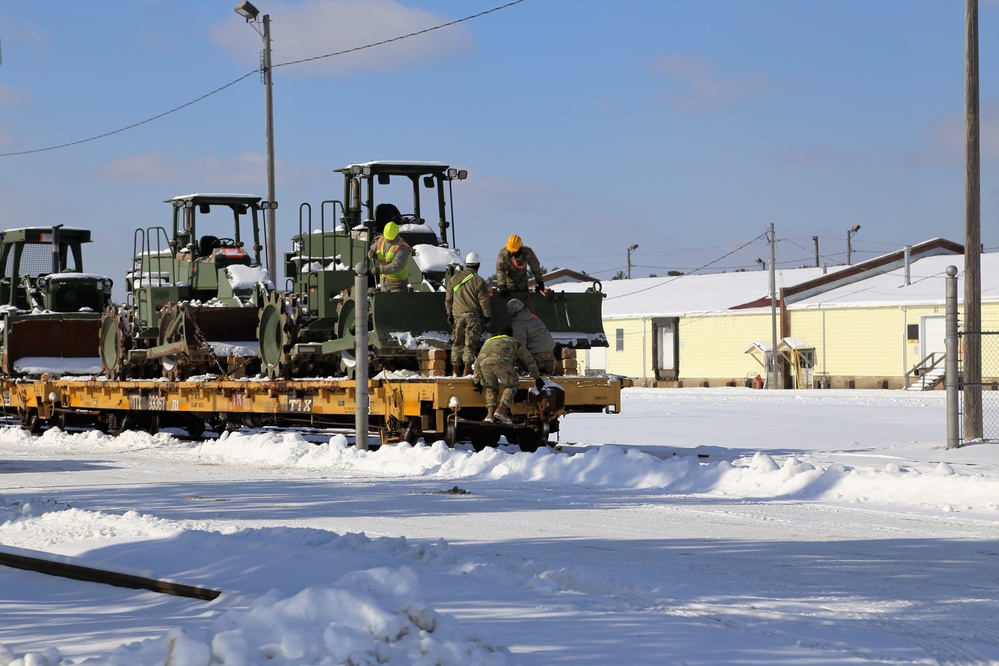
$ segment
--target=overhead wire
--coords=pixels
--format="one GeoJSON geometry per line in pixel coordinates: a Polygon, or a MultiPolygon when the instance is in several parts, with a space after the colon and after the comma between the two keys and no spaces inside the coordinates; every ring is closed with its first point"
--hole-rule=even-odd
{"type": "MultiPolygon", "coordinates": [[[[693,273],[703,270],[747,247],[767,236],[769,232],[765,232],[727,253],[691,271],[693,273]]],[[[683,275],[673,276],[653,285],[615,296],[608,296],[608,300],[630,296],[664,286],[684,277],[690,273],[683,275]]]]}
{"type": "MultiPolygon", "coordinates": [[[[94,141],[118,134],[155,121],[209,98],[259,72],[262,68],[257,68],[224,85],[217,88],[195,99],[141,121],[94,136],[47,147],[14,152],[0,153],[0,158],[26,155],[56,150],[94,141]]],[[[407,34],[328,54],[272,65],[272,68],[294,65],[321,59],[352,53],[421,35],[472,20],[510,7],[521,3],[526,0],[512,0],[511,2],[458,19],[407,34]]]]}

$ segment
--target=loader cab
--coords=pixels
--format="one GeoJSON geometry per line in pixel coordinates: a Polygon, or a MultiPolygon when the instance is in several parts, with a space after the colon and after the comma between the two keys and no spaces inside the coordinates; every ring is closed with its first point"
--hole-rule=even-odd
{"type": "Polygon", "coordinates": [[[454,180],[465,180],[468,171],[452,168],[440,162],[404,162],[372,161],[367,163],[354,164],[338,170],[344,177],[344,195],[345,209],[341,224],[356,236],[372,242],[390,219],[399,224],[401,236],[410,244],[427,244],[448,247],[448,230],[452,229],[451,245],[454,245],[453,220],[448,219],[447,205],[451,198],[451,185],[454,180]]]}
{"type": "Polygon", "coordinates": [[[260,213],[262,198],[251,195],[229,194],[192,194],[176,197],[166,201],[173,208],[171,234],[169,243],[170,267],[167,281],[171,284],[185,283],[190,291],[186,298],[205,300],[226,295],[232,285],[227,285],[225,269],[234,266],[253,267],[261,271],[260,213]]]}
{"type": "Polygon", "coordinates": [[[112,281],[104,276],[84,274],[82,245],[91,241],[91,230],[60,227],[35,227],[7,230],[0,235],[0,303],[22,310],[45,310],[55,312],[74,312],[82,309],[100,312],[110,301],[112,281]]]}

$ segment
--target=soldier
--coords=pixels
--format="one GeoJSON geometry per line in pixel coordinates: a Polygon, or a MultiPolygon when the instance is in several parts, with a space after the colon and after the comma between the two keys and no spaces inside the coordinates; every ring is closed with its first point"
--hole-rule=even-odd
{"type": "Polygon", "coordinates": [[[550,375],[555,373],[557,363],[553,351],[555,347],[555,343],[545,324],[518,299],[514,298],[507,302],[507,309],[512,318],[511,328],[513,337],[528,350],[533,357],[542,373],[550,375]]]}
{"type": "Polygon", "coordinates": [[[391,221],[385,224],[383,232],[375,241],[367,255],[369,259],[373,261],[377,259],[372,269],[372,274],[381,275],[380,287],[382,291],[400,292],[408,290],[408,264],[411,254],[411,248],[399,235],[399,227],[395,222],[391,221]]]}
{"type": "Polygon", "coordinates": [[[540,293],[544,292],[541,267],[538,258],[530,247],[523,245],[522,239],[514,233],[508,239],[504,248],[500,250],[497,260],[496,269],[496,276],[498,293],[504,297],[508,296],[510,291],[527,291],[529,286],[527,271],[529,267],[536,282],[536,291],[540,293]]]}
{"type": "Polygon", "coordinates": [[[491,308],[488,289],[484,280],[477,274],[481,261],[478,253],[472,252],[465,257],[466,268],[454,274],[447,284],[445,303],[448,324],[452,327],[452,367],[454,375],[472,375],[472,367],[479,349],[480,339],[491,318],[491,308]]]}
{"type": "Polygon", "coordinates": [[[508,424],[512,422],[509,411],[514,401],[515,392],[519,384],[519,378],[516,367],[518,361],[526,365],[539,391],[545,386],[536,363],[526,349],[511,336],[512,330],[506,326],[501,334],[490,338],[485,342],[474,364],[474,383],[477,390],[485,389],[487,412],[486,421],[497,421],[508,424]],[[502,393],[497,407],[497,394],[501,387],[502,393]]]}

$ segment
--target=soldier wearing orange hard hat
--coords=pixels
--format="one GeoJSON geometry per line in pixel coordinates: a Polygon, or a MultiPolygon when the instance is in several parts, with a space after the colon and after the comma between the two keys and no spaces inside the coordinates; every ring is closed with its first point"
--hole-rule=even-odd
{"type": "Polygon", "coordinates": [[[497,289],[501,296],[507,296],[510,291],[527,291],[529,287],[528,268],[536,281],[536,290],[540,293],[544,291],[541,266],[537,256],[530,247],[524,245],[520,236],[513,234],[507,240],[506,244],[500,251],[497,259],[496,270],[497,289]]]}

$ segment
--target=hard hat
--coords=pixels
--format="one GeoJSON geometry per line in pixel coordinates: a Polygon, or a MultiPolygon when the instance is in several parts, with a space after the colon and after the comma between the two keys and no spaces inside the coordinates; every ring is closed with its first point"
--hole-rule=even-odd
{"type": "Polygon", "coordinates": [[[517,235],[513,233],[508,239],[506,243],[506,249],[510,252],[516,252],[521,249],[523,243],[521,238],[517,235]]]}
{"type": "Polygon", "coordinates": [[[393,240],[398,237],[399,233],[399,229],[398,225],[394,222],[390,221],[385,226],[383,232],[383,236],[388,240],[393,240]]]}
{"type": "Polygon", "coordinates": [[[510,315],[515,315],[521,311],[525,309],[524,303],[518,299],[514,298],[515,299],[510,299],[507,303],[507,310],[510,315]]]}
{"type": "Polygon", "coordinates": [[[478,266],[482,263],[478,254],[474,252],[470,252],[465,258],[464,263],[467,265],[474,265],[478,266]]]}

